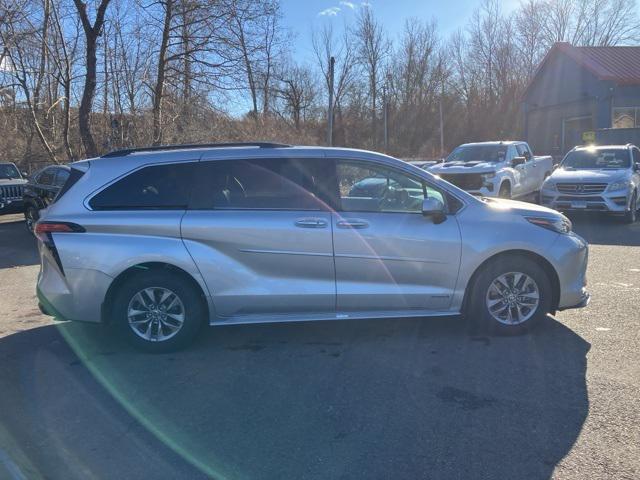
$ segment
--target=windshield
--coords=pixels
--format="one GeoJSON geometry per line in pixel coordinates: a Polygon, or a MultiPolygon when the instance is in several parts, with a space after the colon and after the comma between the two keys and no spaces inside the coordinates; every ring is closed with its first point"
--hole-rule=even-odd
{"type": "Polygon", "coordinates": [[[0,179],[20,179],[22,178],[17,168],[12,164],[0,164],[0,179]]]}
{"type": "Polygon", "coordinates": [[[629,152],[625,149],[617,148],[619,149],[577,150],[568,154],[563,161],[561,167],[565,169],[622,169],[630,167],[630,157],[629,152]]]}
{"type": "Polygon", "coordinates": [[[467,146],[462,146],[458,147],[447,157],[446,162],[499,162],[504,161],[507,151],[507,146],[503,145],[471,145],[467,146]]]}

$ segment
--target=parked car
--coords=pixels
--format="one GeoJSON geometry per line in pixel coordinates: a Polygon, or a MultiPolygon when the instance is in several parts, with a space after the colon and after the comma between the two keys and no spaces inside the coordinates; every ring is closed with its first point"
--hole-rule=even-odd
{"type": "Polygon", "coordinates": [[[629,144],[617,146],[576,147],[566,155],[559,166],[545,182],[541,194],[541,203],[562,211],[595,211],[621,215],[628,224],[637,221],[637,213],[640,206],[640,150],[636,146],[629,144]]]}
{"type": "Polygon", "coordinates": [[[33,174],[25,185],[23,193],[24,213],[27,227],[29,231],[33,231],[33,227],[39,218],[40,214],[40,210],[47,208],[54,200],[61,189],[69,177],[70,173],[70,167],[63,165],[55,165],[46,167],[33,174]]]}
{"type": "Polygon", "coordinates": [[[443,162],[427,169],[432,173],[474,195],[488,197],[517,198],[530,195],[539,191],[546,177],[550,176],[553,169],[553,159],[549,156],[533,156],[530,148],[526,142],[513,141],[503,142],[489,142],[465,144],[458,147],[443,162]]]}
{"type": "Polygon", "coordinates": [[[497,199],[478,199],[425,171],[382,154],[357,150],[259,144],[165,147],[122,151],[72,164],[69,181],[35,227],[42,263],[36,289],[42,310],[61,319],[111,323],[138,347],[152,351],[168,351],[185,345],[195,337],[202,324],[216,325],[323,320],[440,316],[464,313],[482,328],[509,334],[530,329],[549,312],[585,306],[589,297],[585,288],[588,245],[571,230],[571,223],[563,214],[537,205],[497,199]],[[394,187],[361,191],[353,187],[370,178],[383,179],[394,187]],[[417,203],[414,192],[421,192],[417,203]]]}
{"type": "Polygon", "coordinates": [[[419,168],[426,169],[427,169],[437,164],[441,163],[445,160],[441,158],[439,159],[431,159],[427,160],[427,159],[422,160],[410,159],[405,159],[407,162],[419,168]]]}
{"type": "Polygon", "coordinates": [[[0,164],[0,215],[14,213],[21,213],[23,210],[23,188],[27,181],[25,179],[26,174],[21,173],[14,163],[4,162],[0,164]]]}

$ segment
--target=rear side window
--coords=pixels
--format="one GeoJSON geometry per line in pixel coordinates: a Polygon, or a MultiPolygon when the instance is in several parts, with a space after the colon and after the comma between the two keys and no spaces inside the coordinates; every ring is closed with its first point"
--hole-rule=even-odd
{"type": "Polygon", "coordinates": [[[186,209],[190,198],[190,192],[193,186],[192,181],[193,163],[160,165],[145,167],[132,173],[106,188],[91,199],[89,205],[95,210],[129,210],[152,209],[186,209]]]}
{"type": "Polygon", "coordinates": [[[199,187],[193,198],[192,207],[196,209],[247,209],[270,210],[322,210],[323,203],[320,199],[320,190],[321,160],[313,159],[258,159],[254,160],[205,161],[201,163],[198,175],[199,187]]]}
{"type": "Polygon", "coordinates": [[[57,200],[63,196],[70,188],[81,179],[85,172],[82,171],[76,168],[72,168],[68,171],[64,170],[67,174],[67,177],[61,189],[56,196],[55,200],[57,200]]]}
{"type": "Polygon", "coordinates": [[[62,187],[65,183],[69,177],[69,175],[70,175],[68,170],[64,168],[59,168],[55,177],[54,184],[57,187],[62,187]]]}
{"type": "Polygon", "coordinates": [[[49,186],[53,184],[55,174],[55,170],[51,168],[47,168],[39,175],[38,179],[38,183],[42,185],[49,186]]]}
{"type": "Polygon", "coordinates": [[[528,160],[531,155],[529,150],[525,144],[518,144],[516,147],[518,155],[524,157],[528,160]]]}

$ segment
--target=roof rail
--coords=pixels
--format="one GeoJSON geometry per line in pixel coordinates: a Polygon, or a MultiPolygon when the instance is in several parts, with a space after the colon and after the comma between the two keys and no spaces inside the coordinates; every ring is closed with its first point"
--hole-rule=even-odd
{"type": "Polygon", "coordinates": [[[267,142],[231,142],[229,143],[217,143],[195,144],[164,145],[144,147],[115,150],[102,155],[101,158],[106,158],[126,156],[133,153],[140,152],[148,152],[170,150],[180,150],[187,149],[210,148],[241,147],[274,148],[285,148],[290,147],[293,145],[267,142]]]}

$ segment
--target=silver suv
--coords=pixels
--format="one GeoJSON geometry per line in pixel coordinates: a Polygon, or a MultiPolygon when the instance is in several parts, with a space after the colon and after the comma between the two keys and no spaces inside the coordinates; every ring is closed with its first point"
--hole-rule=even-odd
{"type": "Polygon", "coordinates": [[[267,144],[165,147],[122,151],[72,164],[70,179],[36,226],[42,264],[36,289],[43,311],[62,319],[91,322],[109,322],[137,345],[151,351],[168,351],[188,344],[203,324],[216,325],[323,320],[441,316],[463,313],[484,328],[506,333],[525,331],[549,312],[585,306],[589,298],[584,286],[589,246],[572,232],[569,220],[551,209],[514,201],[478,199],[419,168],[387,156],[366,151],[267,144]]]}
{"type": "Polygon", "coordinates": [[[554,172],[543,184],[540,198],[542,204],[563,211],[595,211],[621,215],[626,223],[634,223],[637,219],[637,214],[640,207],[640,150],[636,146],[630,144],[617,146],[599,146],[577,147],[568,153],[554,172]]]}

